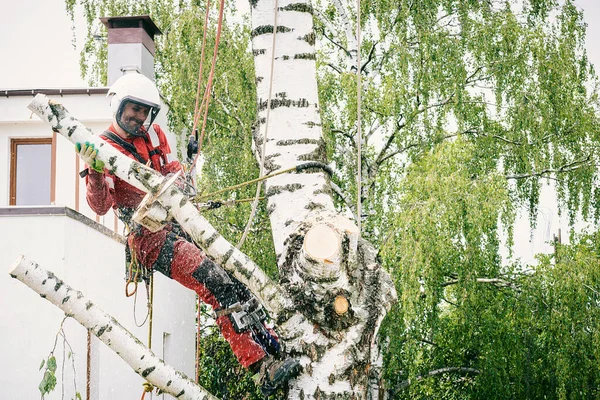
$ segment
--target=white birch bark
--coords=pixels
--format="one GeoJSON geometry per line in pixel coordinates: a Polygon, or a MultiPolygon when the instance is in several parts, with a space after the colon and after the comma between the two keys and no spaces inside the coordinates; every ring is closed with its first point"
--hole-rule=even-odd
{"type": "Polygon", "coordinates": [[[160,194],[158,200],[167,211],[165,215],[170,214],[205,252],[216,262],[231,273],[254,293],[274,319],[290,303],[290,299],[284,295],[280,288],[248,257],[236,248],[213,228],[175,184],[165,190],[162,186],[167,179],[156,171],[139,163],[121,153],[99,137],[95,135],[76,119],[61,105],[48,99],[45,95],[38,93],[28,107],[44,121],[49,122],[54,130],[75,144],[87,142],[93,143],[98,151],[97,158],[104,162],[110,173],[119,177],[138,189],[156,196],[160,194]]]}
{"type": "Polygon", "coordinates": [[[206,390],[183,374],[166,364],[112,317],[103,311],[79,291],[72,288],[52,273],[41,267],[36,263],[21,256],[12,264],[10,275],[19,280],[50,302],[64,311],[66,315],[71,316],[92,333],[118,355],[139,375],[158,388],[178,399],[185,400],[219,400],[206,390]]]}
{"type": "MultiPolygon", "coordinates": [[[[369,399],[369,378],[376,368],[372,368],[376,335],[382,320],[396,299],[395,289],[389,276],[376,262],[376,249],[361,238],[354,223],[337,213],[333,205],[328,177],[319,170],[308,173],[282,175],[266,181],[265,187],[282,288],[293,300],[293,306],[280,316],[277,329],[290,355],[299,357],[304,368],[303,373],[289,385],[288,399],[369,399]]],[[[274,0],[252,1],[252,26],[260,128],[254,133],[255,149],[261,149],[265,125],[271,58],[274,57],[273,94],[265,158],[267,172],[285,169],[311,160],[326,163],[317,88],[311,2],[283,0],[278,3],[278,24],[274,50],[272,46],[274,0]]]]}

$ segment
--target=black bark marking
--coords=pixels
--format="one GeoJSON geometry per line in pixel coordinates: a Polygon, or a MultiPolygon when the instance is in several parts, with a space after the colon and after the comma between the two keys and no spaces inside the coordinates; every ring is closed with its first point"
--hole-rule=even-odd
{"type": "Polygon", "coordinates": [[[268,197],[278,194],[279,194],[285,191],[290,192],[294,192],[300,189],[304,186],[303,185],[296,183],[292,184],[288,184],[283,186],[273,186],[269,188],[265,196],[268,197]]]}
{"type": "Polygon", "coordinates": [[[226,252],[223,258],[222,263],[224,265],[225,265],[234,252],[234,249],[232,248],[226,252]]]}
{"type": "Polygon", "coordinates": [[[116,156],[111,156],[108,161],[108,164],[112,166],[114,166],[116,162],[117,158],[116,156]]]}
{"type": "Polygon", "coordinates": [[[325,142],[321,139],[319,139],[319,144],[313,152],[298,156],[298,161],[317,161],[326,164],[327,162],[327,156],[325,142]]]}
{"type": "Polygon", "coordinates": [[[65,296],[67,297],[63,298],[62,303],[63,304],[65,304],[70,298],[70,296],[65,296]]]}
{"type": "Polygon", "coordinates": [[[169,380],[166,385],[167,387],[171,385],[172,381],[173,380],[169,380]]]}
{"type": "Polygon", "coordinates": [[[185,390],[182,390],[182,391],[174,397],[178,398],[184,394],[185,394],[185,390]]]}
{"type": "MultiPolygon", "coordinates": [[[[289,107],[306,108],[310,106],[310,104],[307,99],[302,98],[297,100],[293,100],[284,98],[279,99],[275,98],[277,99],[272,99],[270,104],[270,108],[273,109],[281,107],[289,107]]],[[[268,100],[263,101],[260,99],[258,107],[260,112],[267,109],[268,104],[268,100]]]]}
{"type": "Polygon", "coordinates": [[[220,235],[216,230],[205,242],[205,246],[207,249],[217,240],[220,235]]]}
{"type": "Polygon", "coordinates": [[[328,186],[324,186],[323,188],[315,190],[313,193],[314,195],[325,194],[331,196],[333,193],[332,188],[328,186]]]}
{"type": "MultiPolygon", "coordinates": [[[[256,28],[251,32],[251,36],[252,38],[265,34],[272,34],[273,32],[273,25],[263,25],[256,28]]],[[[284,33],[292,31],[293,30],[285,26],[277,26],[277,33],[284,33]]]]}
{"type": "Polygon", "coordinates": [[[155,367],[153,366],[144,370],[141,375],[145,378],[151,373],[155,370],[155,367]]]}
{"type": "Polygon", "coordinates": [[[42,281],[42,285],[45,285],[47,281],[47,279],[45,279],[42,281]]]}
{"type": "Polygon", "coordinates": [[[183,197],[179,204],[179,207],[182,208],[187,202],[187,198],[185,197],[183,197]]]}
{"type": "Polygon", "coordinates": [[[98,331],[96,335],[98,337],[102,336],[105,332],[111,330],[108,330],[109,326],[110,325],[106,325],[102,327],[98,330],[98,331]]]}
{"type": "Polygon", "coordinates": [[[11,273],[10,276],[13,278],[17,278],[17,275],[11,273]]]}
{"type": "MultiPolygon", "coordinates": [[[[302,37],[298,37],[298,40],[302,40],[307,42],[309,45],[314,46],[315,44],[315,40],[316,38],[314,32],[312,32],[302,37]]],[[[312,9],[311,12],[312,14],[312,9]]]]}
{"type": "Polygon", "coordinates": [[[61,280],[57,280],[56,285],[55,283],[54,291],[57,291],[62,287],[63,283],[61,280]]]}
{"type": "Polygon", "coordinates": [[[323,209],[325,208],[323,204],[313,202],[309,202],[305,208],[309,210],[323,209]]]}
{"type": "Polygon", "coordinates": [[[312,16],[313,12],[313,8],[310,4],[304,3],[292,3],[284,7],[279,7],[280,12],[281,11],[289,11],[306,12],[311,14],[312,16]]]}
{"type": "Polygon", "coordinates": [[[67,131],[68,137],[71,137],[73,133],[74,133],[77,128],[76,126],[71,126],[67,131]]]}
{"type": "Polygon", "coordinates": [[[252,273],[245,268],[243,268],[243,266],[241,262],[240,261],[236,261],[235,260],[234,265],[239,273],[240,273],[249,280],[250,279],[252,278],[252,273]]]}
{"type": "Polygon", "coordinates": [[[253,54],[255,57],[257,56],[266,54],[266,49],[255,49],[254,51],[253,49],[253,54]]]}
{"type": "Polygon", "coordinates": [[[87,311],[88,310],[93,306],[93,303],[90,301],[88,301],[85,306],[87,311]]]}
{"type": "Polygon", "coordinates": [[[312,128],[316,126],[322,126],[322,124],[311,121],[307,121],[309,122],[302,123],[308,126],[310,128],[312,128]]]}
{"type": "Polygon", "coordinates": [[[287,146],[307,144],[315,144],[319,145],[321,141],[318,139],[312,139],[304,138],[302,139],[293,139],[281,140],[277,141],[276,145],[279,146],[287,146]]]}
{"type": "Polygon", "coordinates": [[[294,55],[294,59],[301,59],[312,60],[316,60],[316,56],[315,53],[300,53],[294,55]]]}

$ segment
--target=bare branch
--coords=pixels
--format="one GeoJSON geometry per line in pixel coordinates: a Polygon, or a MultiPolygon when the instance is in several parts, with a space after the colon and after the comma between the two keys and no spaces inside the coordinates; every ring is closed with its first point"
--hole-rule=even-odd
{"type": "MultiPolygon", "coordinates": [[[[412,148],[417,147],[421,145],[425,142],[425,140],[421,140],[421,141],[414,143],[408,145],[401,149],[395,151],[387,155],[380,160],[380,164],[384,163],[387,160],[412,148]]],[[[445,135],[442,139],[442,141],[445,140],[458,136],[458,133],[452,133],[454,134],[445,135]]]]}
{"type": "Polygon", "coordinates": [[[334,182],[330,180],[330,185],[335,194],[337,194],[344,202],[348,208],[352,213],[355,220],[358,221],[357,216],[355,210],[355,205],[353,201],[345,195],[343,190],[334,182]]]}
{"type": "Polygon", "coordinates": [[[401,382],[395,389],[389,390],[392,397],[400,390],[407,387],[411,384],[418,381],[431,377],[442,374],[451,373],[457,373],[465,375],[477,375],[482,372],[478,369],[466,367],[445,367],[430,371],[423,375],[418,375],[414,380],[408,379],[401,382]]]}
{"type": "Polygon", "coordinates": [[[374,43],[372,46],[368,56],[368,58],[365,63],[361,66],[361,73],[364,73],[367,66],[374,58],[375,50],[377,43],[374,43]]]}
{"type": "Polygon", "coordinates": [[[345,137],[350,140],[353,147],[356,147],[355,136],[343,130],[337,129],[332,129],[331,132],[333,133],[337,133],[341,134],[345,137]]]}
{"type": "MultiPolygon", "coordinates": [[[[497,287],[505,287],[510,288],[516,290],[520,290],[519,286],[509,281],[499,278],[477,278],[476,281],[478,283],[488,283],[493,285],[497,287]]],[[[443,287],[451,286],[460,282],[457,278],[443,283],[440,285],[443,287]]]]}
{"type": "Polygon", "coordinates": [[[332,0],[339,14],[346,33],[346,38],[348,45],[350,49],[349,57],[353,59],[352,54],[357,54],[358,49],[357,46],[357,40],[354,34],[351,22],[347,12],[344,6],[340,0],[332,0]]]}
{"type": "Polygon", "coordinates": [[[553,178],[549,174],[558,174],[570,172],[588,166],[591,159],[589,153],[586,157],[580,160],[576,160],[571,163],[563,165],[557,169],[546,169],[539,172],[533,172],[529,174],[506,175],[505,178],[508,179],[525,179],[535,177],[553,178]]]}
{"type": "Polygon", "coordinates": [[[349,51],[344,47],[342,45],[335,41],[331,38],[325,33],[325,29],[323,27],[322,32],[323,37],[330,41],[331,43],[340,49],[349,57],[351,57],[351,55],[349,51]]]}
{"type": "Polygon", "coordinates": [[[342,74],[342,70],[341,70],[337,67],[335,66],[331,63],[327,63],[326,65],[335,70],[338,74],[342,74]]]}
{"type": "Polygon", "coordinates": [[[474,134],[478,136],[494,138],[509,144],[517,146],[522,146],[523,144],[522,142],[518,142],[510,140],[498,135],[490,135],[479,131],[479,130],[474,129],[471,129],[464,131],[464,134],[474,134]]]}

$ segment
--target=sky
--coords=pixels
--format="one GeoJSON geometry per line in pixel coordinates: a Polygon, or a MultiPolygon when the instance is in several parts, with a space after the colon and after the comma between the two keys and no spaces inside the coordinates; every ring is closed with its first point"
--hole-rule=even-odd
{"type": "MultiPolygon", "coordinates": [[[[72,24],[65,10],[65,0],[0,0],[0,53],[2,57],[0,64],[0,89],[28,89],[51,88],[86,87],[85,82],[80,78],[79,67],[79,54],[85,34],[85,27],[80,15],[76,28],[77,43],[74,47],[72,24]]],[[[517,256],[526,261],[533,262],[534,254],[540,251],[549,251],[548,242],[561,226],[565,237],[567,223],[563,217],[559,217],[555,208],[553,196],[547,195],[540,207],[540,216],[537,229],[532,235],[528,227],[527,218],[521,218],[517,225],[515,241],[519,249],[517,256]]],[[[575,4],[584,10],[586,20],[588,24],[587,45],[589,60],[600,70],[600,22],[600,0],[577,0],[575,4]]]]}
{"type": "MultiPolygon", "coordinates": [[[[0,89],[67,87],[86,87],[85,82],[79,77],[79,53],[85,33],[85,25],[80,21],[77,25],[77,34],[78,42],[75,49],[72,43],[73,37],[72,24],[66,13],[64,0],[0,0],[0,53],[2,57],[0,64],[0,89]]],[[[584,10],[588,24],[587,46],[590,60],[600,67],[600,22],[600,0],[577,0],[576,4],[584,10]]]]}

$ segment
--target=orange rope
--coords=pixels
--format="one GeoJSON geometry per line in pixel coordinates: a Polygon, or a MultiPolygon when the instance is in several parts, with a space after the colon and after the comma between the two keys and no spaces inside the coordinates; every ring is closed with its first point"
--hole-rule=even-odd
{"type": "MultiPolygon", "coordinates": [[[[210,0],[207,0],[202,45],[197,89],[192,134],[195,135],[200,116],[201,111],[203,115],[203,120],[200,138],[198,140],[198,151],[189,169],[192,171],[201,153],[203,141],[205,133],[210,97],[212,86],[220,38],[222,30],[222,24],[224,9],[224,0],[220,1],[218,24],[210,72],[209,76],[200,107],[198,107],[203,71],[203,65],[207,33],[207,28],[209,20],[210,0]]],[[[198,317],[196,361],[196,377],[195,381],[198,382],[199,374],[199,354],[198,347],[200,343],[201,332],[200,317],[200,301],[198,298],[198,317]]]]}
{"type": "Polygon", "coordinates": [[[204,25],[203,32],[203,36],[200,60],[199,73],[196,97],[194,113],[194,119],[192,131],[193,135],[197,127],[197,123],[199,118],[198,110],[199,110],[199,100],[201,88],[203,68],[204,55],[207,33],[207,29],[209,17],[210,4],[210,0],[207,0],[204,25]]]}
{"type": "MultiPolygon", "coordinates": [[[[222,24],[225,0],[220,0],[219,15],[216,37],[213,54],[211,69],[206,87],[202,105],[204,106],[203,115],[203,121],[201,133],[198,144],[198,152],[193,162],[190,167],[190,171],[193,169],[201,152],[205,131],[208,113],[208,108],[210,101],[210,92],[212,88],[214,73],[218,51],[218,47],[222,30],[222,24]]],[[[193,132],[196,130],[193,127],[193,132]]],[[[195,123],[194,126],[198,126],[195,123]]]]}

